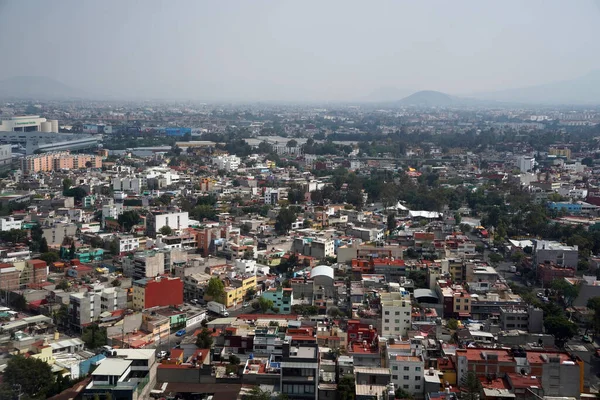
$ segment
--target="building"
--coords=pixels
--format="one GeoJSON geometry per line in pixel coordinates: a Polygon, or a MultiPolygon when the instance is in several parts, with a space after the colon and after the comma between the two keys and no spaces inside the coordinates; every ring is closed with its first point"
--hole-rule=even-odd
{"type": "Polygon", "coordinates": [[[147,235],[154,238],[161,228],[167,226],[174,231],[179,231],[183,229],[187,229],[189,226],[189,219],[188,212],[163,212],[165,213],[156,212],[147,214],[146,225],[147,235]]]}
{"type": "Polygon", "coordinates": [[[71,154],[67,151],[61,152],[48,152],[39,154],[29,155],[21,160],[21,168],[24,173],[46,172],[50,171],[67,170],[90,168],[102,168],[102,159],[99,155],[81,154],[71,154]]]}
{"type": "Polygon", "coordinates": [[[382,312],[382,336],[388,338],[406,337],[411,326],[411,319],[412,309],[410,296],[409,292],[401,288],[400,292],[381,293],[380,297],[382,312]]]}
{"type": "Polygon", "coordinates": [[[257,267],[257,263],[255,260],[237,259],[236,258],[234,266],[237,272],[238,273],[242,275],[256,275],[257,267]]]}
{"type": "Polygon", "coordinates": [[[138,194],[142,191],[143,183],[142,178],[136,177],[130,177],[113,177],[111,182],[114,191],[131,192],[138,194]]]}
{"type": "Polygon", "coordinates": [[[335,257],[335,246],[334,241],[330,239],[310,237],[304,237],[300,238],[295,238],[292,247],[292,251],[307,256],[313,257],[322,260],[326,259],[328,257],[335,257]]]}
{"type": "Polygon", "coordinates": [[[146,278],[151,278],[165,274],[165,254],[161,251],[142,251],[123,258],[123,267],[124,275],[130,277],[134,280],[146,278]]]}
{"type": "Polygon", "coordinates": [[[100,314],[104,312],[110,312],[127,308],[127,293],[124,289],[110,287],[105,289],[101,284],[85,292],[69,293],[68,319],[72,328],[80,330],[91,323],[96,321],[100,318],[100,314]]]}
{"type": "Polygon", "coordinates": [[[138,237],[134,237],[133,235],[119,235],[114,238],[118,243],[119,249],[119,253],[124,253],[134,251],[140,248],[140,242],[138,237]]]}
{"type": "Polygon", "coordinates": [[[543,329],[543,310],[536,308],[531,305],[524,307],[500,307],[500,312],[499,319],[500,329],[504,331],[513,330],[518,330],[527,331],[531,333],[541,333],[543,329]]]}
{"type": "Polygon", "coordinates": [[[274,305],[278,310],[279,314],[291,314],[291,307],[293,300],[293,290],[290,288],[284,288],[280,286],[276,288],[271,288],[263,292],[260,296],[264,299],[272,301],[274,305]]]}
{"type": "Polygon", "coordinates": [[[160,276],[155,278],[145,278],[133,281],[133,308],[137,310],[145,309],[158,306],[178,306],[183,304],[183,283],[180,278],[173,278],[160,276]]]}
{"type": "Polygon", "coordinates": [[[534,261],[536,264],[540,264],[548,262],[556,264],[563,267],[577,269],[578,259],[578,245],[571,246],[565,245],[558,242],[541,240],[536,240],[534,248],[534,261]]]}
{"type": "Polygon", "coordinates": [[[10,145],[0,145],[0,167],[7,165],[10,165],[12,161],[12,146],[10,145]]]}
{"type": "Polygon", "coordinates": [[[27,116],[16,116],[7,120],[3,120],[0,124],[0,131],[23,132],[31,132],[58,133],[58,120],[48,120],[36,115],[29,115],[27,116]]]}
{"type": "Polygon", "coordinates": [[[234,155],[220,155],[212,159],[212,163],[217,167],[217,169],[228,171],[236,171],[239,167],[241,160],[240,158],[234,155]]]}
{"type": "MultiPolygon", "coordinates": [[[[237,277],[233,279],[229,279],[229,284],[225,288],[225,307],[231,307],[243,303],[247,296],[247,292],[251,289],[256,291],[256,286],[257,282],[256,275],[249,275],[245,276],[237,277]]],[[[208,299],[205,295],[205,300],[209,300],[208,299]]]]}
{"type": "Polygon", "coordinates": [[[280,377],[280,384],[281,392],[290,399],[317,399],[319,378],[319,356],[318,345],[314,344],[305,344],[297,346],[292,346],[286,342],[283,346],[283,356],[280,365],[281,370],[280,377]]]}
{"type": "Polygon", "coordinates": [[[523,172],[530,172],[534,170],[536,162],[535,163],[535,158],[530,156],[519,156],[517,159],[517,165],[520,171],[523,172]]]}
{"type": "Polygon", "coordinates": [[[388,359],[389,367],[391,370],[391,380],[396,388],[401,388],[415,397],[421,397],[424,391],[424,361],[422,355],[412,355],[398,354],[395,352],[388,352],[388,359]]]}
{"type": "Polygon", "coordinates": [[[18,230],[22,229],[22,220],[16,220],[12,217],[7,217],[5,218],[0,218],[0,231],[9,231],[12,229],[16,229],[18,230]]]}
{"type": "Polygon", "coordinates": [[[56,223],[51,226],[47,227],[42,227],[43,236],[46,240],[48,245],[52,246],[56,246],[61,245],[66,238],[73,238],[76,236],[78,228],[76,224],[70,223],[56,223]]]}
{"type": "Polygon", "coordinates": [[[553,155],[559,157],[563,157],[567,159],[568,160],[570,160],[572,154],[571,149],[564,147],[553,147],[551,148],[550,148],[548,153],[549,155],[553,155]]]}
{"type": "Polygon", "coordinates": [[[546,263],[539,264],[537,270],[537,276],[539,281],[546,285],[551,283],[555,279],[570,278],[575,276],[575,268],[568,268],[549,262],[544,262],[546,263]]]}

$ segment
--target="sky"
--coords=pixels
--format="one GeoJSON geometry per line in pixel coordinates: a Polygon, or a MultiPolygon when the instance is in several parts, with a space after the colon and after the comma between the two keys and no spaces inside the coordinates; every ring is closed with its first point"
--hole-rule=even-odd
{"type": "Polygon", "coordinates": [[[458,95],[523,87],[575,78],[600,68],[600,0],[402,1],[334,1],[239,0],[221,1],[180,0],[26,1],[0,0],[0,79],[18,76],[47,76],[93,95],[174,99],[266,101],[352,101],[394,95],[406,95],[418,90],[436,90],[458,95]]]}

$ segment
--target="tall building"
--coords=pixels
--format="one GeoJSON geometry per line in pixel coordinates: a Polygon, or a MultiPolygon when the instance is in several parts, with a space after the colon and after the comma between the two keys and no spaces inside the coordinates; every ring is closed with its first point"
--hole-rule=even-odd
{"type": "Polygon", "coordinates": [[[387,338],[394,337],[406,337],[411,324],[411,313],[412,309],[410,297],[410,293],[403,288],[398,292],[382,293],[381,296],[382,318],[382,336],[387,338]]]}
{"type": "Polygon", "coordinates": [[[281,392],[290,399],[317,399],[318,395],[319,371],[319,354],[318,345],[314,344],[305,344],[297,346],[292,346],[286,342],[283,346],[283,355],[280,372],[281,392]]]}
{"type": "Polygon", "coordinates": [[[533,170],[535,166],[536,162],[535,163],[535,158],[530,156],[519,156],[517,160],[518,167],[521,172],[528,172],[533,170]]]}
{"type": "Polygon", "coordinates": [[[189,216],[188,212],[154,212],[147,215],[146,223],[147,227],[147,235],[153,238],[155,238],[160,229],[165,226],[169,227],[174,231],[185,229],[189,227],[189,216]]]}
{"type": "Polygon", "coordinates": [[[234,171],[238,169],[240,164],[241,160],[240,158],[234,155],[220,155],[212,159],[213,164],[219,169],[230,171],[234,171]]]}
{"type": "Polygon", "coordinates": [[[30,155],[21,160],[21,168],[24,173],[45,172],[59,170],[65,170],[91,168],[102,168],[102,159],[99,155],[81,154],[71,154],[65,151],[66,152],[54,152],[30,155]]]}
{"type": "Polygon", "coordinates": [[[158,306],[180,306],[183,302],[183,283],[180,278],[173,278],[160,276],[155,278],[146,278],[137,280],[133,282],[133,307],[136,311],[158,306]]]}

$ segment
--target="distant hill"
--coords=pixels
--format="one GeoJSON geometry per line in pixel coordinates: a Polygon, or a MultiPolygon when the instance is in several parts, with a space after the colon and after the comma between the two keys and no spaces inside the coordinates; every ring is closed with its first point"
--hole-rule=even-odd
{"type": "Polygon", "coordinates": [[[84,96],[84,93],[52,78],[37,76],[21,76],[0,80],[0,98],[7,99],[59,99],[80,98],[84,96]]]}
{"type": "Polygon", "coordinates": [[[409,96],[402,99],[397,102],[398,105],[430,106],[431,107],[452,105],[456,101],[453,97],[447,94],[441,92],[435,91],[421,91],[414,93],[409,96]]]}
{"type": "Polygon", "coordinates": [[[479,99],[518,103],[549,104],[600,104],[600,70],[595,70],[581,77],[569,80],[528,87],[503,90],[493,92],[472,94],[472,96],[479,99]]]}

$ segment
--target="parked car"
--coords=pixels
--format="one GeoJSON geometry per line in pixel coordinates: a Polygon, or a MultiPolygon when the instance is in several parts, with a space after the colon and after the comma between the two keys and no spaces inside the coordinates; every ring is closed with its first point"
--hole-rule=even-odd
{"type": "Polygon", "coordinates": [[[175,334],[175,336],[180,337],[185,335],[186,334],[186,330],[184,329],[182,329],[178,331],[175,334]]]}
{"type": "Polygon", "coordinates": [[[244,302],[243,304],[243,308],[246,308],[250,306],[250,303],[248,302],[244,302]]]}
{"type": "Polygon", "coordinates": [[[159,358],[163,358],[167,357],[167,351],[159,351],[157,355],[159,358]]]}
{"type": "Polygon", "coordinates": [[[588,343],[592,343],[592,339],[587,335],[584,335],[582,338],[583,342],[588,343]]]}

